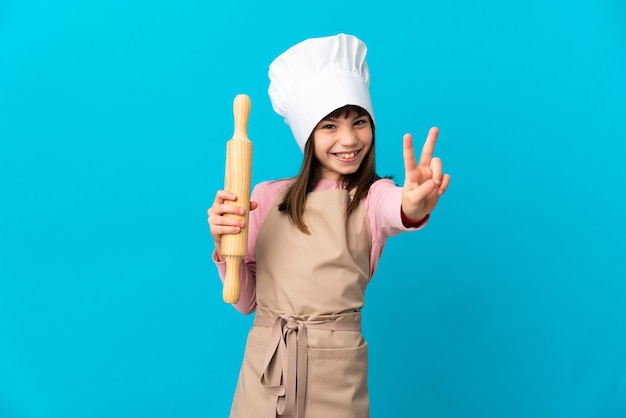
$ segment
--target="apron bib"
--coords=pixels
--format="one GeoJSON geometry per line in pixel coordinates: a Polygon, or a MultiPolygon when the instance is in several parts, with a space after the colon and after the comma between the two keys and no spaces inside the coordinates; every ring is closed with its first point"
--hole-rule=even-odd
{"type": "Polygon", "coordinates": [[[256,242],[256,292],[257,306],[254,324],[249,333],[240,374],[231,409],[231,418],[270,418],[369,417],[369,401],[367,385],[367,344],[362,336],[360,325],[365,289],[369,280],[369,261],[371,250],[371,232],[366,212],[362,202],[346,220],[346,210],[350,197],[346,190],[331,189],[308,193],[305,220],[311,234],[303,233],[289,221],[288,216],[278,211],[281,194],[263,223],[256,242]]]}

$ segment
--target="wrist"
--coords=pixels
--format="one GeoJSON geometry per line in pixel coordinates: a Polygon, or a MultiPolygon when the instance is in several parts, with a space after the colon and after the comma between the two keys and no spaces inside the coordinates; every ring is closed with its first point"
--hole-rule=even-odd
{"type": "Polygon", "coordinates": [[[215,242],[214,244],[215,248],[215,259],[217,262],[221,262],[225,261],[225,260],[221,253],[221,246],[219,243],[215,242]]]}
{"type": "Polygon", "coordinates": [[[405,227],[410,228],[415,228],[421,226],[428,218],[429,214],[422,215],[418,215],[416,218],[407,216],[401,207],[401,217],[402,223],[405,227]]]}

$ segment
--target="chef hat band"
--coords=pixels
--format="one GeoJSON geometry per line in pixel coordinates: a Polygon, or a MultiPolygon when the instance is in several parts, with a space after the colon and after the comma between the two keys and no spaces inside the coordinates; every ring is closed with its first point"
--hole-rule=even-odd
{"type": "Polygon", "coordinates": [[[269,94],[274,110],[285,119],[302,151],[312,131],[322,118],[337,109],[347,105],[355,105],[363,108],[374,118],[369,89],[369,73],[365,57],[367,49],[363,42],[351,35],[340,34],[334,36],[308,39],[290,48],[278,57],[270,64],[269,73],[270,81],[269,94]]]}

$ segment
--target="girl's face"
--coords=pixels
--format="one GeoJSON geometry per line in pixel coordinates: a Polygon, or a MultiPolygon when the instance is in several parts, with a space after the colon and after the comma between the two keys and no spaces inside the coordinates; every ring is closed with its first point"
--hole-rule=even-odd
{"type": "Polygon", "coordinates": [[[344,176],[355,173],[371,147],[373,136],[372,126],[368,115],[356,116],[353,112],[347,115],[343,114],[336,118],[326,118],[319,122],[313,132],[313,141],[315,155],[320,164],[320,179],[341,180],[344,176]]]}

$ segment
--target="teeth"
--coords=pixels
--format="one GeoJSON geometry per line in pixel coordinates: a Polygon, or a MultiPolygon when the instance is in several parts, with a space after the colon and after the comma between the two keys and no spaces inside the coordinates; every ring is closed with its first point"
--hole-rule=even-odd
{"type": "Polygon", "coordinates": [[[336,155],[341,158],[345,159],[354,158],[352,157],[356,156],[357,152],[352,152],[350,153],[337,153],[336,155]]]}

